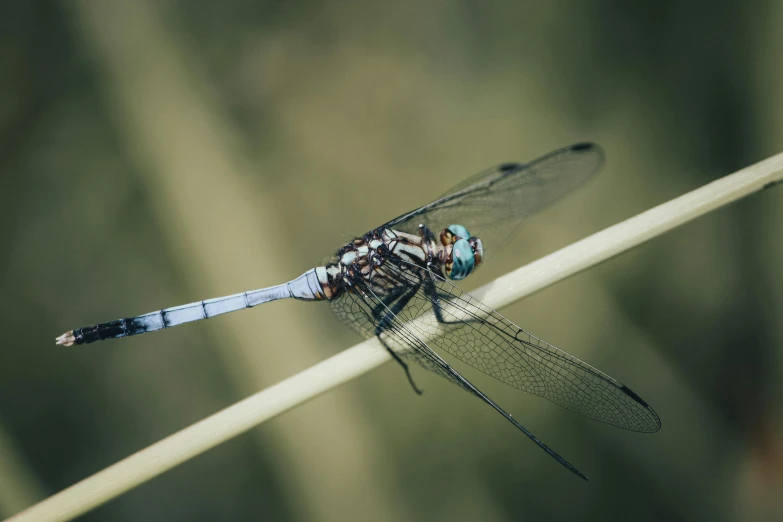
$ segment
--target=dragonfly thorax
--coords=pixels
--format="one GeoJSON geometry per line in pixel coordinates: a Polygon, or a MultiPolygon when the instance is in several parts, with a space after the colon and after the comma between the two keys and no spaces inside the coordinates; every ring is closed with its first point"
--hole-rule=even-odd
{"type": "Polygon", "coordinates": [[[357,286],[362,286],[376,295],[383,296],[387,295],[399,285],[399,281],[393,276],[391,267],[383,268],[388,264],[408,272],[418,273],[422,268],[426,268],[434,260],[439,264],[432,254],[436,248],[434,241],[428,240],[421,236],[388,229],[378,229],[353,240],[338,251],[335,260],[318,271],[319,280],[328,299],[339,296],[343,291],[354,292],[357,286]]]}
{"type": "Polygon", "coordinates": [[[333,299],[344,291],[355,292],[358,283],[377,296],[387,296],[400,285],[399,270],[417,278],[423,278],[428,271],[442,274],[453,279],[464,279],[483,261],[483,248],[480,239],[471,237],[464,227],[452,226],[440,232],[440,244],[435,240],[435,236],[424,227],[416,234],[390,229],[375,230],[349,243],[339,250],[334,261],[316,270],[323,292],[327,299],[333,299]]]}

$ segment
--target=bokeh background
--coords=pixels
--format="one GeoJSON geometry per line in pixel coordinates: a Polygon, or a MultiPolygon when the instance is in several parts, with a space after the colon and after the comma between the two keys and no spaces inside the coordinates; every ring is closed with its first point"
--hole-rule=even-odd
{"type": "MultiPolygon", "coordinates": [[[[70,349],[55,347],[53,337],[70,328],[283,282],[318,264],[349,238],[429,200],[478,170],[505,161],[524,161],[575,141],[601,142],[609,159],[604,170],[587,188],[529,222],[517,239],[491,257],[467,289],[678,195],[783,150],[783,2],[523,2],[315,1],[147,2],[76,0],[0,3],[0,332],[0,516],[13,513],[266,386],[285,378],[359,341],[324,305],[288,301],[146,336],[70,349]]],[[[662,432],[645,436],[599,425],[467,370],[478,385],[592,478],[585,484],[557,465],[485,405],[421,370],[414,373],[426,395],[414,395],[399,368],[391,363],[259,427],[92,511],[83,520],[279,520],[283,521],[536,520],[771,520],[782,515],[783,474],[783,190],[777,187],[720,210],[503,310],[515,322],[627,383],[655,407],[664,422],[662,432]]]]}

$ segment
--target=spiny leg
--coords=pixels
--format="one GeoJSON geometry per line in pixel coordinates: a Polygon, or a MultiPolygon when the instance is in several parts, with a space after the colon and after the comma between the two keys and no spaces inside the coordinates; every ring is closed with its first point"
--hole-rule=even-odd
{"type": "Polygon", "coordinates": [[[409,367],[400,357],[380,336],[378,333],[378,339],[381,343],[395,360],[403,369],[409,382],[416,394],[422,395],[424,391],[417,387],[414,381],[410,372],[409,367]]]}
{"type": "Polygon", "coordinates": [[[443,297],[447,297],[438,292],[434,282],[430,279],[424,280],[424,289],[425,293],[429,298],[437,321],[442,324],[468,324],[473,322],[482,321],[478,318],[474,319],[450,321],[446,320],[443,315],[443,311],[440,304],[440,299],[443,297]]]}
{"type": "Polygon", "coordinates": [[[411,375],[409,367],[391,347],[381,338],[381,334],[388,330],[392,327],[394,317],[403,309],[417,292],[419,288],[418,285],[411,288],[401,296],[398,294],[390,296],[383,300],[381,304],[373,310],[373,315],[376,320],[376,324],[375,335],[381,343],[387,350],[397,363],[403,368],[411,386],[418,395],[422,395],[423,391],[417,387],[411,375]],[[398,299],[390,309],[388,305],[396,299],[398,299]]]}
{"type": "MultiPolygon", "coordinates": [[[[446,292],[442,292],[437,288],[433,279],[425,276],[416,286],[417,290],[423,284],[423,289],[425,294],[430,300],[436,320],[441,324],[447,325],[450,324],[467,324],[483,320],[479,318],[453,321],[446,320],[443,314],[443,310],[440,304],[440,299],[447,299],[452,295],[446,292]]],[[[431,231],[424,225],[419,225],[419,231],[420,235],[425,238],[434,237],[431,231]]],[[[410,279],[400,274],[401,276],[397,283],[403,284],[410,283],[410,279]]],[[[407,265],[411,265],[411,263],[402,262],[407,265]]]]}
{"type": "Polygon", "coordinates": [[[406,289],[403,285],[395,288],[387,295],[380,299],[380,302],[373,308],[371,312],[373,320],[376,322],[384,315],[389,306],[403,294],[405,293],[406,289]]]}

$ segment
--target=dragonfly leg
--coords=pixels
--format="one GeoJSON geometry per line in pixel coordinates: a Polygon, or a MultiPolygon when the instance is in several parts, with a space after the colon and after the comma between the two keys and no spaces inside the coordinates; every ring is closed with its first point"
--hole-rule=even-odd
{"type": "Polygon", "coordinates": [[[407,378],[409,382],[416,394],[421,395],[424,393],[415,383],[410,372],[408,364],[404,362],[396,352],[378,335],[378,338],[380,342],[387,350],[390,354],[395,360],[404,370],[407,378]]]}
{"type": "Polygon", "coordinates": [[[431,279],[424,282],[424,291],[429,298],[437,321],[442,324],[467,324],[481,320],[477,319],[450,321],[445,319],[440,303],[441,295],[438,293],[434,283],[431,279]]]}
{"type": "Polygon", "coordinates": [[[385,315],[385,313],[388,309],[401,295],[405,293],[405,287],[397,287],[386,296],[381,299],[379,304],[372,309],[372,318],[376,322],[385,315]]]}
{"type": "Polygon", "coordinates": [[[396,316],[409,302],[418,290],[418,286],[414,286],[402,295],[394,294],[391,299],[386,300],[372,311],[376,319],[376,324],[375,335],[394,359],[404,370],[408,380],[414,390],[418,395],[422,395],[423,391],[416,385],[413,379],[408,365],[400,357],[381,337],[384,332],[392,328],[396,316]],[[388,305],[396,299],[396,301],[389,309],[388,305]]]}

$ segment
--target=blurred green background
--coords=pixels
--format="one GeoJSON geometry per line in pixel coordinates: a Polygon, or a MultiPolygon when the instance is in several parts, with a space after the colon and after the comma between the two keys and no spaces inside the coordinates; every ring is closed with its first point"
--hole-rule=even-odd
{"type": "MultiPolygon", "coordinates": [[[[503,161],[525,161],[574,141],[595,140],[607,150],[607,167],[586,189],[529,222],[515,242],[490,257],[468,289],[659,203],[783,150],[783,2],[417,2],[310,1],[150,2],[3,2],[0,6],[0,270],[2,285],[0,372],[0,516],[9,515],[230,404],[338,352],[360,340],[321,304],[284,302],[155,334],[70,349],[55,348],[54,337],[66,329],[286,281],[320,262],[348,239],[438,195],[471,174],[503,161]]],[[[625,382],[654,406],[664,423],[658,435],[640,435],[597,424],[467,370],[465,374],[592,479],[586,484],[564,470],[482,403],[422,370],[413,373],[426,394],[417,398],[396,365],[389,364],[259,427],[92,511],[83,520],[275,520],[288,521],[529,520],[770,520],[783,515],[783,320],[783,190],[777,187],[720,210],[502,311],[513,321],[625,382]]]]}

